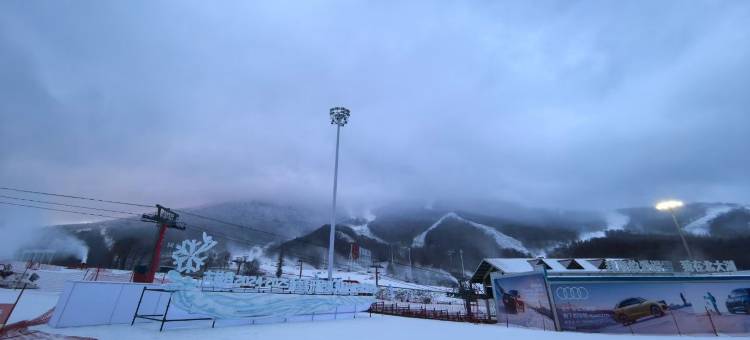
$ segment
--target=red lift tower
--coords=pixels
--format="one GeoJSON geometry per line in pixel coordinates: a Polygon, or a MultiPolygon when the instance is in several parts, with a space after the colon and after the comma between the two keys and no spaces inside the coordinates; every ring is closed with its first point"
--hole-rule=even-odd
{"type": "Polygon", "coordinates": [[[185,228],[184,224],[177,222],[179,215],[168,208],[156,204],[157,212],[154,214],[142,214],[142,221],[147,222],[152,222],[157,224],[158,228],[157,236],[152,255],[149,271],[146,273],[135,273],[133,277],[133,282],[152,283],[156,272],[160,266],[161,249],[163,244],[165,233],[168,228],[172,228],[182,230],[186,229],[185,228]]]}

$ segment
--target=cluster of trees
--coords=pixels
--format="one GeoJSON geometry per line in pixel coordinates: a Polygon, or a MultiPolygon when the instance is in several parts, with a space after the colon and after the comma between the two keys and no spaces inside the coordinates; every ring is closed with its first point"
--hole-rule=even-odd
{"type": "Polygon", "coordinates": [[[750,210],[746,209],[735,209],[712,220],[710,224],[710,231],[712,235],[720,235],[724,237],[733,237],[746,235],[750,234],[750,210]]]}
{"type": "MultiPolygon", "coordinates": [[[[606,238],[596,238],[585,241],[577,241],[557,248],[549,253],[549,257],[566,258],[626,258],[660,260],[679,260],[688,258],[680,239],[676,234],[646,234],[624,231],[612,231],[607,233],[606,238]]],[[[732,237],[715,237],[686,235],[690,249],[696,259],[725,260],[734,260],[739,269],[750,269],[750,252],[747,251],[750,246],[750,235],[745,234],[732,237]]]]}

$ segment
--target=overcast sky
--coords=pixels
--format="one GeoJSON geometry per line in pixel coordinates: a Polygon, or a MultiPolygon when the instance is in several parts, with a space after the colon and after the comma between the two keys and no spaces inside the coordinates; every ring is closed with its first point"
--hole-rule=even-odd
{"type": "MultiPolygon", "coordinates": [[[[604,209],[651,204],[660,198],[675,197],[690,201],[750,201],[750,1],[352,1],[330,2],[300,1],[5,1],[0,2],[0,185],[181,207],[237,199],[266,199],[284,202],[328,202],[331,192],[335,130],[328,122],[328,108],[342,105],[352,110],[351,122],[342,131],[340,192],[342,205],[363,206],[398,200],[478,199],[512,201],[531,206],[604,209]]],[[[6,217],[21,210],[0,207],[6,217]]],[[[22,210],[30,219],[40,212],[22,210]]]]}

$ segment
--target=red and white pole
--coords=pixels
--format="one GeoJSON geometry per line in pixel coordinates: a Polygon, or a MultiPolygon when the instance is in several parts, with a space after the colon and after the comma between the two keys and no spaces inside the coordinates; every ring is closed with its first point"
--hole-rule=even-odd
{"type": "Polygon", "coordinates": [[[153,250],[153,254],[146,282],[150,283],[154,282],[155,274],[159,268],[160,262],[161,250],[168,225],[166,224],[161,224],[159,228],[158,236],[153,250]]]}

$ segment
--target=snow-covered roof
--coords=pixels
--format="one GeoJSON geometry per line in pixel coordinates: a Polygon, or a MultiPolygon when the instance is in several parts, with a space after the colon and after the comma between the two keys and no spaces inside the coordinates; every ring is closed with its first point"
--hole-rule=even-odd
{"type": "Polygon", "coordinates": [[[526,258],[489,258],[484,260],[490,264],[498,270],[502,271],[506,273],[516,273],[532,271],[535,269],[526,258]]]}
{"type": "Polygon", "coordinates": [[[599,266],[603,260],[604,259],[586,259],[582,261],[579,261],[575,260],[582,266],[584,270],[589,271],[597,271],[602,270],[599,266]]]}
{"type": "Polygon", "coordinates": [[[573,259],[569,258],[565,259],[541,258],[486,258],[480,264],[472,277],[471,281],[477,283],[482,282],[488,272],[497,271],[508,274],[530,272],[534,271],[536,266],[544,265],[548,272],[597,272],[601,270],[598,266],[604,259],[573,259]]]}

